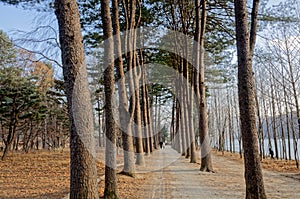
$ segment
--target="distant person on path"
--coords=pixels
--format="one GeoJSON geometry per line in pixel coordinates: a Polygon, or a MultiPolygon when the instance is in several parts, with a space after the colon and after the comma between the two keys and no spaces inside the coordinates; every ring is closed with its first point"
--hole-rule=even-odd
{"type": "Polygon", "coordinates": [[[269,152],[272,159],[274,159],[274,153],[271,147],[269,147],[269,152]]]}
{"type": "Polygon", "coordinates": [[[161,150],[163,147],[164,143],[165,142],[161,141],[159,143],[161,150]]]}

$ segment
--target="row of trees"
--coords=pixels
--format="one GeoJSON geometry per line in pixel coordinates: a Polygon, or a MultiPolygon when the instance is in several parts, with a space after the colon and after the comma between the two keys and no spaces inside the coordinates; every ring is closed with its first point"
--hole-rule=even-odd
{"type": "MultiPolygon", "coordinates": [[[[199,121],[199,135],[202,148],[201,170],[208,171],[212,170],[209,150],[205,148],[209,143],[207,122],[204,77],[204,36],[206,24],[206,1],[179,1],[170,3],[152,2],[154,6],[160,7],[167,14],[166,10],[170,10],[170,18],[165,16],[164,20],[172,22],[171,29],[177,31],[174,35],[168,31],[164,36],[174,41],[163,45],[168,45],[169,53],[161,50],[157,51],[165,55],[160,61],[169,62],[179,72],[175,86],[173,102],[172,139],[174,146],[187,157],[191,157],[191,162],[194,162],[195,154],[195,128],[193,123],[195,115],[199,121]],[[188,41],[187,37],[181,37],[180,32],[184,35],[193,35],[197,42],[193,44],[188,41]],[[199,112],[193,113],[193,99],[196,103],[199,112]],[[189,90],[189,83],[193,84],[193,89],[189,90]],[[188,46],[193,45],[193,52],[188,46]],[[197,97],[193,98],[194,91],[197,97]]],[[[121,3],[123,17],[119,18],[119,5],[117,1],[112,1],[112,13],[110,7],[110,1],[101,1],[102,17],[104,36],[104,64],[105,68],[104,77],[106,132],[107,139],[106,146],[106,165],[106,172],[105,197],[110,198],[117,198],[116,186],[115,157],[114,153],[116,142],[116,125],[113,111],[112,94],[115,88],[114,81],[114,65],[121,82],[117,77],[120,103],[119,110],[122,132],[128,139],[133,135],[128,129],[133,130],[135,138],[137,163],[142,163],[144,156],[141,128],[140,109],[140,93],[139,74],[143,74],[143,61],[148,59],[143,57],[143,52],[138,46],[139,39],[136,28],[140,25],[143,2],[130,1],[121,3]],[[127,80],[128,89],[126,89],[122,72],[125,64],[129,78],[127,80]],[[125,27],[124,40],[120,40],[120,23],[125,27]],[[130,129],[132,120],[136,123],[135,129],[130,129]],[[130,94],[128,100],[124,94],[128,90],[130,94]],[[125,47],[124,60],[121,53],[125,47]],[[115,36],[114,40],[111,39],[114,31],[115,36]],[[120,19],[124,19],[125,23],[121,23],[120,19]],[[127,115],[125,119],[122,114],[127,115]]],[[[239,99],[241,114],[241,124],[243,142],[245,150],[246,198],[265,198],[262,175],[260,167],[257,145],[257,135],[255,124],[254,81],[252,71],[252,62],[256,33],[258,2],[254,0],[253,9],[251,34],[248,34],[247,27],[248,22],[246,5],[245,1],[235,2],[235,6],[239,62],[239,81],[241,86],[239,90],[239,99]]],[[[125,139],[123,140],[125,154],[124,165],[129,165],[133,150],[125,147],[133,145],[125,139]]],[[[147,138],[154,139],[152,132],[146,136],[145,148],[147,148],[147,138]]],[[[129,168],[134,169],[134,165],[129,168]]]]}
{"type": "MultiPolygon", "coordinates": [[[[112,1],[112,14],[111,11],[109,1],[101,1],[103,29],[104,33],[104,67],[105,65],[104,77],[106,132],[107,141],[106,144],[106,169],[105,192],[105,197],[110,198],[117,198],[116,186],[116,173],[115,169],[116,161],[115,157],[116,133],[116,125],[113,110],[113,92],[115,87],[114,82],[118,80],[119,108],[118,114],[120,122],[119,126],[122,132],[124,156],[124,164],[123,173],[131,175],[135,173],[134,158],[134,152],[136,152],[136,164],[144,164],[144,147],[149,155],[152,151],[152,139],[156,145],[159,139],[156,133],[152,131],[151,118],[149,108],[148,86],[146,84],[145,62],[142,60],[147,60],[141,47],[136,48],[141,35],[137,34],[137,29],[140,25],[141,11],[144,5],[134,0],[127,3],[123,2],[122,7],[123,15],[125,19],[125,25],[124,40],[121,40],[119,13],[119,6],[118,1],[112,1]],[[114,66],[116,66],[117,75],[117,79],[114,81],[114,66]],[[128,78],[124,78],[124,65],[126,66],[128,78]],[[122,57],[122,48],[125,48],[124,61],[122,57]],[[134,134],[135,150],[133,148],[132,137],[134,134]],[[112,41],[113,32],[116,37],[112,41]],[[142,130],[142,122],[144,125],[144,133],[142,130]],[[130,100],[128,96],[127,92],[129,92],[130,100]]],[[[173,63],[178,62],[182,64],[172,66],[179,67],[179,84],[175,91],[178,101],[182,101],[181,106],[180,114],[184,115],[178,123],[184,124],[180,133],[183,154],[191,154],[191,161],[196,163],[195,150],[195,140],[193,132],[194,128],[190,122],[193,121],[187,110],[190,103],[188,89],[189,79],[188,71],[189,63],[183,57],[188,57],[189,50],[187,40],[183,37],[178,41],[184,44],[174,44],[174,49],[187,48],[182,51],[173,50],[177,56],[177,60],[173,58],[173,63]]],[[[188,1],[178,5],[184,10],[190,5],[188,1]]],[[[202,161],[202,165],[212,165],[207,157],[206,161],[202,161]]],[[[200,46],[195,46],[196,51],[199,52],[200,46]]],[[[194,59],[199,60],[199,55],[194,59]]],[[[211,167],[203,166],[204,169],[211,167]]],[[[200,9],[200,2],[197,8],[200,9]]],[[[198,17],[198,22],[200,25],[200,20],[198,17]]],[[[200,31],[198,31],[199,36],[200,38],[200,31]]],[[[141,46],[145,46],[143,42],[141,46]]],[[[194,113],[191,110],[190,114],[194,113]]]]}
{"type": "MultiPolygon", "coordinates": [[[[199,138],[201,149],[201,171],[213,171],[210,155],[206,99],[209,94],[205,85],[206,66],[210,64],[228,63],[228,53],[235,40],[236,34],[238,62],[238,100],[231,102],[236,105],[239,101],[239,107],[228,106],[230,118],[235,116],[241,131],[241,139],[243,144],[245,161],[246,198],[266,198],[260,166],[258,147],[258,135],[256,127],[256,106],[254,77],[252,71],[252,60],[256,38],[259,2],[254,0],[251,11],[247,10],[246,1],[215,1],[197,0],[159,1],[153,0],[138,1],[134,0],[126,1],[109,0],[93,1],[77,1],[72,0],[62,1],[56,0],[53,6],[58,23],[60,47],[62,54],[62,64],[69,119],[71,159],[71,177],[70,198],[98,198],[95,161],[93,106],[90,97],[88,82],[92,78],[97,106],[96,111],[99,125],[104,127],[106,137],[105,198],[118,198],[116,179],[116,149],[118,134],[122,134],[122,144],[124,155],[124,164],[123,173],[133,176],[135,172],[135,164],[144,164],[144,154],[150,154],[161,138],[158,132],[160,124],[160,113],[158,104],[162,101],[172,107],[171,120],[171,139],[173,147],[192,161],[196,161],[196,137],[199,138]],[[89,78],[86,69],[83,39],[88,53],[92,53],[101,41],[105,45],[99,53],[103,54],[100,69],[102,77],[95,77],[89,78]],[[145,31],[145,27],[165,27],[169,29],[161,32],[145,31]],[[149,67],[149,62],[172,67],[171,72],[157,66],[149,67]],[[249,33],[247,12],[251,12],[250,32],[249,33]],[[163,77],[158,83],[154,81],[157,75],[163,77]],[[206,57],[213,55],[213,59],[207,60],[206,57]],[[81,37],[82,26],[85,36],[81,37]],[[117,103],[114,102],[117,95],[117,103]],[[238,107],[240,112],[238,119],[238,107]],[[194,42],[188,38],[193,38],[194,42]]],[[[216,112],[215,122],[222,124],[221,113],[216,112]]],[[[13,1],[3,1],[14,4],[23,3],[26,7],[27,0],[13,1]]],[[[235,125],[229,122],[230,129],[235,125]]],[[[225,125],[219,125],[221,130],[225,125]]]]}
{"type": "MultiPolygon", "coordinates": [[[[278,26],[267,29],[274,34],[269,38],[263,36],[261,44],[254,55],[254,66],[256,97],[255,101],[256,105],[257,124],[259,140],[259,152],[262,159],[269,155],[269,148],[274,149],[276,159],[296,160],[296,167],[299,168],[299,154],[298,149],[299,145],[298,141],[299,137],[299,115],[298,88],[299,88],[297,63],[299,62],[299,40],[297,36],[298,32],[295,28],[299,23],[299,17],[294,11],[293,20],[286,20],[278,22],[278,26]]],[[[236,87],[230,82],[225,85],[218,86],[211,92],[212,96],[209,102],[210,110],[210,114],[211,132],[214,132],[213,136],[214,144],[219,150],[223,150],[236,151],[237,147],[242,156],[241,134],[239,130],[238,108],[236,104],[237,100],[236,87]]]]}

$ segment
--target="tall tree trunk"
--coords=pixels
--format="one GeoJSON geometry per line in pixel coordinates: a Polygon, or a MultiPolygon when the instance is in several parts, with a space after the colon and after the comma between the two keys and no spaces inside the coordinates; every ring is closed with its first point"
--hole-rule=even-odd
{"type": "MultiPolygon", "coordinates": [[[[141,165],[145,165],[144,156],[143,140],[142,121],[141,107],[140,92],[140,81],[142,72],[142,62],[139,61],[139,59],[136,48],[137,40],[137,30],[135,29],[131,29],[133,38],[132,39],[133,50],[134,54],[133,61],[133,68],[135,93],[136,101],[135,111],[136,133],[136,164],[141,165]]],[[[132,20],[134,23],[134,28],[136,28],[141,24],[139,24],[141,16],[141,12],[140,11],[138,16],[136,16],[136,8],[131,7],[132,13],[131,12],[132,20]]],[[[141,1],[137,1],[135,6],[139,7],[140,9],[141,5],[141,1]]]]}
{"type": "MultiPolygon", "coordinates": [[[[287,93],[286,92],[285,81],[283,81],[284,97],[285,112],[286,126],[287,131],[288,147],[288,159],[291,160],[291,139],[290,134],[291,136],[290,131],[290,125],[288,113],[288,111],[289,113],[288,108],[287,93]]],[[[283,78],[284,80],[284,77],[283,78]]]]}
{"type": "Polygon", "coordinates": [[[154,152],[153,151],[153,139],[154,141],[153,129],[151,113],[151,106],[149,100],[148,90],[148,86],[145,86],[146,103],[147,107],[147,115],[148,127],[149,137],[150,153],[154,152]]]}
{"type": "Polygon", "coordinates": [[[64,83],[67,96],[70,127],[70,153],[71,163],[70,167],[71,171],[70,182],[70,198],[99,198],[98,193],[96,177],[97,171],[94,157],[95,153],[93,138],[93,134],[94,130],[92,109],[86,71],[84,51],[83,41],[81,31],[78,7],[76,1],[72,0],[67,0],[63,1],[55,0],[55,13],[58,20],[60,45],[61,43],[63,69],[64,83]]]}
{"type": "MultiPolygon", "coordinates": [[[[135,81],[135,88],[136,88],[135,92],[136,102],[134,120],[135,118],[135,130],[136,150],[136,164],[140,165],[144,165],[145,163],[144,158],[143,141],[141,118],[140,97],[139,86],[139,82],[136,80],[140,78],[137,77],[137,73],[138,72],[134,71],[135,81]]],[[[137,70],[136,68],[133,70],[137,70]]]]}
{"type": "Polygon", "coordinates": [[[299,162],[298,147],[298,141],[295,129],[294,117],[293,114],[294,114],[292,110],[294,109],[290,106],[291,123],[291,127],[293,139],[294,151],[294,158],[296,163],[296,167],[299,168],[299,162]]]}
{"type": "Polygon", "coordinates": [[[103,135],[102,132],[101,117],[101,113],[100,98],[100,93],[99,96],[97,98],[97,104],[98,112],[97,110],[98,114],[98,127],[99,125],[98,134],[99,136],[98,141],[99,147],[102,147],[102,139],[104,139],[104,136],[101,135],[103,135]]]}
{"type": "Polygon", "coordinates": [[[242,138],[240,130],[240,121],[239,117],[238,104],[236,99],[237,97],[238,96],[234,95],[234,102],[233,102],[235,106],[234,105],[235,109],[235,117],[237,126],[236,130],[238,131],[237,136],[239,146],[239,150],[240,158],[242,158],[242,138]]]}
{"type": "Polygon", "coordinates": [[[232,148],[233,146],[233,139],[231,138],[233,138],[232,134],[233,136],[232,121],[232,108],[231,110],[232,105],[230,97],[229,92],[227,93],[228,109],[228,126],[229,142],[229,149],[232,154],[233,150],[232,148]]]}
{"type": "Polygon", "coordinates": [[[264,156],[263,150],[264,144],[263,127],[261,119],[260,109],[257,93],[256,83],[255,85],[255,98],[256,108],[256,112],[258,120],[258,133],[259,143],[260,159],[262,160],[264,156]]]}
{"type": "MultiPolygon", "coordinates": [[[[285,137],[284,126],[282,110],[283,110],[281,103],[281,100],[277,100],[277,106],[279,114],[280,125],[281,135],[281,143],[282,147],[281,145],[282,156],[281,155],[280,159],[284,158],[283,159],[287,160],[287,155],[286,146],[285,137]]],[[[280,99],[280,93],[278,89],[276,92],[276,98],[279,99],[280,99]]]]}
{"type": "Polygon", "coordinates": [[[141,120],[139,88],[139,79],[137,67],[140,67],[138,62],[137,64],[136,45],[136,31],[135,29],[138,23],[136,21],[136,10],[137,2],[136,0],[126,1],[123,0],[122,3],[125,11],[126,29],[126,33],[125,38],[126,36],[125,52],[127,52],[127,62],[129,78],[129,89],[132,96],[131,98],[130,113],[134,114],[135,122],[136,122],[135,127],[135,137],[137,153],[137,157],[136,164],[144,164],[144,158],[142,140],[141,120]]]}
{"type": "Polygon", "coordinates": [[[176,128],[175,141],[174,139],[175,145],[175,149],[179,152],[177,153],[182,153],[182,150],[180,142],[181,142],[181,138],[180,136],[181,132],[180,127],[180,105],[177,99],[176,102],[176,128]]]}
{"type": "MultiPolygon", "coordinates": [[[[234,153],[236,152],[235,147],[235,135],[234,120],[234,105],[232,100],[231,102],[231,108],[232,106],[231,111],[231,125],[232,137],[232,141],[233,153],[234,153]]],[[[232,96],[230,97],[234,98],[234,96],[233,92],[234,92],[232,89],[232,96]]],[[[233,100],[235,99],[231,99],[233,100]]]]}
{"type": "Polygon", "coordinates": [[[295,74],[297,74],[298,73],[294,71],[294,69],[292,61],[293,57],[291,55],[291,50],[289,46],[289,38],[287,38],[287,36],[284,32],[284,43],[286,51],[287,61],[290,75],[290,81],[292,85],[292,92],[295,104],[297,120],[298,132],[298,136],[300,136],[300,108],[298,95],[296,81],[297,75],[295,79],[295,74]]]}
{"type": "Polygon", "coordinates": [[[187,151],[186,140],[186,130],[185,126],[187,125],[185,122],[184,113],[183,108],[184,110],[184,104],[181,102],[185,101],[182,99],[184,98],[183,93],[183,77],[182,73],[183,69],[183,63],[182,59],[180,59],[179,74],[180,83],[178,87],[179,91],[178,94],[178,98],[179,98],[181,103],[180,106],[180,124],[181,146],[182,152],[181,154],[182,156],[186,156],[187,151]]]}
{"type": "Polygon", "coordinates": [[[156,112],[157,102],[157,98],[155,95],[155,104],[153,104],[152,108],[149,113],[150,113],[150,120],[152,121],[152,125],[153,133],[152,131],[153,143],[154,149],[157,149],[158,144],[159,140],[157,138],[158,133],[157,130],[156,113],[157,111],[156,112]]]}
{"type": "Polygon", "coordinates": [[[114,46],[112,30],[112,21],[110,13],[110,0],[101,0],[101,16],[103,24],[104,40],[104,65],[105,69],[104,74],[104,79],[105,101],[105,113],[106,121],[105,119],[106,134],[106,138],[105,163],[105,181],[104,198],[111,199],[118,198],[117,189],[116,164],[116,140],[117,134],[115,121],[114,116],[114,104],[113,106],[114,97],[114,46]]]}
{"type": "MultiPolygon", "coordinates": [[[[266,99],[264,98],[262,98],[263,107],[264,111],[264,115],[266,124],[266,127],[268,139],[268,148],[272,147],[271,139],[270,130],[269,118],[268,114],[268,110],[266,104],[266,99]]],[[[263,87],[262,83],[261,85],[262,93],[264,93],[263,87]]]]}
{"type": "MultiPolygon", "coordinates": [[[[239,99],[240,115],[242,136],[244,152],[245,177],[246,185],[246,199],[262,199],[267,198],[265,193],[263,179],[258,150],[256,123],[255,113],[254,86],[254,81],[252,67],[252,53],[254,45],[256,31],[253,31],[249,38],[248,25],[248,18],[247,13],[246,0],[234,0],[235,14],[237,48],[238,62],[238,89],[239,99]]],[[[258,4],[259,0],[254,0],[253,8],[258,4]]],[[[257,13],[257,11],[253,9],[252,13],[257,13]]],[[[256,14],[254,18],[253,16],[251,20],[255,20],[256,14]]]]}
{"type": "Polygon", "coordinates": [[[118,4],[118,0],[113,0],[112,5],[112,15],[113,27],[115,38],[114,42],[116,57],[115,63],[117,71],[118,81],[119,103],[120,122],[122,134],[124,159],[124,165],[122,173],[130,176],[134,176],[135,170],[134,153],[132,135],[132,125],[133,119],[129,112],[128,105],[128,101],[126,91],[124,70],[122,56],[122,52],[120,34],[119,14],[118,4]]]}
{"type": "Polygon", "coordinates": [[[143,130],[143,134],[144,138],[143,137],[145,147],[145,151],[148,156],[151,152],[150,147],[150,134],[148,126],[149,128],[149,123],[147,115],[148,115],[147,100],[148,96],[147,95],[146,88],[147,90],[146,77],[146,67],[143,63],[142,55],[142,51],[140,48],[141,65],[142,75],[141,73],[142,85],[142,114],[144,126],[143,130]]]}
{"type": "MultiPolygon", "coordinates": [[[[190,120],[193,118],[189,118],[189,110],[190,112],[189,105],[189,100],[190,102],[188,84],[189,84],[188,71],[188,64],[187,60],[182,58],[183,60],[183,65],[182,84],[183,89],[182,92],[183,96],[182,105],[182,110],[184,118],[185,126],[185,131],[186,135],[185,136],[186,148],[186,152],[185,157],[188,158],[189,158],[191,154],[191,150],[190,133],[190,120]]],[[[189,45],[186,40],[185,43],[185,48],[184,57],[188,57],[187,46],[189,45]]]]}
{"type": "Polygon", "coordinates": [[[200,171],[205,171],[209,172],[213,171],[212,161],[210,149],[210,140],[208,130],[207,109],[206,100],[205,83],[204,72],[205,74],[204,53],[204,37],[206,26],[206,0],[202,0],[201,3],[202,8],[201,12],[200,35],[199,39],[200,44],[199,48],[200,52],[199,73],[199,86],[200,94],[199,109],[200,113],[199,120],[199,128],[201,148],[201,162],[200,171]]]}
{"type": "MultiPolygon", "coordinates": [[[[4,138],[3,140],[5,145],[4,150],[2,155],[1,160],[5,160],[7,156],[9,150],[11,150],[11,147],[16,137],[17,129],[18,120],[19,120],[17,115],[15,111],[13,111],[9,124],[9,126],[8,135],[6,139],[4,138]]],[[[15,110],[15,103],[13,106],[13,110],[15,110]]]]}
{"type": "Polygon", "coordinates": [[[173,147],[176,151],[175,146],[173,141],[175,141],[175,121],[176,121],[175,117],[176,101],[176,97],[174,94],[173,98],[172,103],[171,121],[170,128],[170,138],[172,146],[172,149],[173,147]]]}
{"type": "Polygon", "coordinates": [[[272,80],[271,82],[271,96],[272,112],[272,124],[273,136],[275,151],[275,155],[276,159],[279,159],[278,145],[277,140],[277,127],[276,129],[277,124],[277,120],[275,106],[274,88],[274,86],[272,80]]]}

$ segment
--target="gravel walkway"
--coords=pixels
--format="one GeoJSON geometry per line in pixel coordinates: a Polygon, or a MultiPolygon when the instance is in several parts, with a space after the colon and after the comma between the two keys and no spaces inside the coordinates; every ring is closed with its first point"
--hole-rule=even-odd
{"type": "MultiPolygon", "coordinates": [[[[240,199],[245,198],[244,165],[238,162],[230,160],[225,157],[213,156],[213,164],[215,173],[207,173],[199,171],[199,164],[193,164],[189,163],[189,160],[182,157],[174,150],[167,146],[166,148],[155,152],[154,154],[147,158],[146,166],[138,168],[140,172],[152,172],[153,176],[143,188],[145,198],[158,199],[177,199],[181,198],[214,199],[240,199]]],[[[277,172],[263,171],[265,186],[268,198],[272,199],[295,198],[300,198],[300,180],[294,177],[300,174],[282,174],[277,172]]]]}

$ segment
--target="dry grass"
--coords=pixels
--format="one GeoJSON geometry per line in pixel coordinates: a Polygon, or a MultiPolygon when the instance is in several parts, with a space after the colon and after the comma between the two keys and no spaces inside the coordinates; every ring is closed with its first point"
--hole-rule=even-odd
{"type": "MultiPolygon", "coordinates": [[[[277,160],[269,158],[266,158],[261,161],[262,168],[265,169],[269,170],[274,171],[285,173],[299,173],[300,171],[300,169],[297,169],[295,160],[277,160]]],[[[244,163],[244,159],[239,157],[241,156],[237,153],[224,152],[224,156],[231,159],[239,162],[244,163]]],[[[212,152],[218,156],[223,156],[222,152],[214,150],[212,152]]]]}

